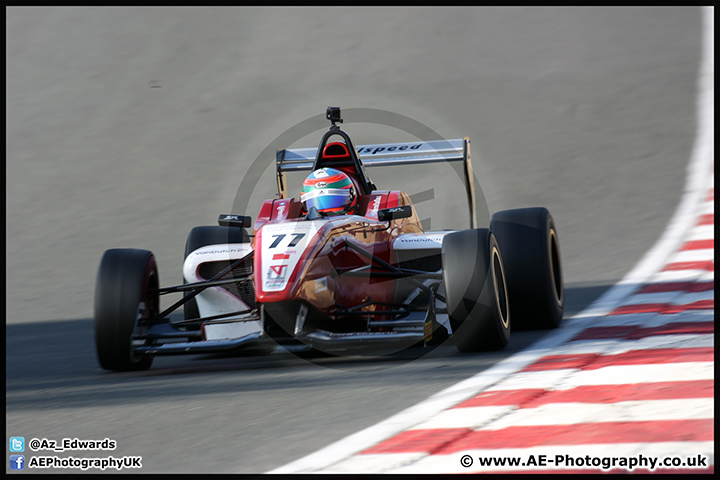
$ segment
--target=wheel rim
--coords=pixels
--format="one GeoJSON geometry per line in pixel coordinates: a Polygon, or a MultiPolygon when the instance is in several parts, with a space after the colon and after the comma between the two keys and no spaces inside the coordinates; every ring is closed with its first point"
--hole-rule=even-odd
{"type": "Polygon", "coordinates": [[[550,240],[549,244],[550,252],[551,269],[552,283],[556,301],[559,305],[562,304],[563,298],[563,284],[561,263],[559,251],[559,247],[556,233],[554,229],[550,229],[550,240]]]}
{"type": "Polygon", "coordinates": [[[142,335],[146,333],[147,327],[143,325],[142,320],[148,318],[147,310],[147,305],[145,301],[141,301],[138,305],[135,322],[135,326],[134,330],[131,335],[131,346],[141,346],[145,344],[145,340],[141,339],[134,339],[133,337],[138,334],[142,335]]]}
{"type": "Polygon", "coordinates": [[[148,331],[147,319],[156,317],[159,312],[159,299],[157,293],[159,286],[158,279],[155,270],[152,270],[148,276],[141,300],[138,304],[137,308],[134,331],[131,334],[131,342],[130,340],[131,349],[130,353],[132,362],[137,363],[142,361],[142,357],[136,357],[133,352],[133,347],[137,346],[150,345],[152,342],[146,339],[134,339],[136,335],[144,335],[148,331]]]}
{"type": "Polygon", "coordinates": [[[509,306],[507,293],[507,289],[503,267],[499,251],[497,247],[493,247],[492,256],[492,272],[495,290],[495,297],[498,311],[502,323],[505,329],[509,328],[509,306]]]}

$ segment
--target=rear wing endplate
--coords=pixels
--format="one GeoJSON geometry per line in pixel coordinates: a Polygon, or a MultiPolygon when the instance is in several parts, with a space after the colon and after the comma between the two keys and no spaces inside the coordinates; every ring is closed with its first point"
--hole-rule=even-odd
{"type": "MultiPolygon", "coordinates": [[[[466,190],[470,215],[470,228],[477,228],[474,182],[470,151],[470,140],[466,137],[461,139],[365,145],[357,145],[356,150],[363,167],[388,166],[397,166],[445,162],[462,162],[466,190]]],[[[285,172],[311,171],[317,155],[317,148],[298,148],[277,150],[276,163],[278,190],[280,198],[287,198],[285,172]]]]}

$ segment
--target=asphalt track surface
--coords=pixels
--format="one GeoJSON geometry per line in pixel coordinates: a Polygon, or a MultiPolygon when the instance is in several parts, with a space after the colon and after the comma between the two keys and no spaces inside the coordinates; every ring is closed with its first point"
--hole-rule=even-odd
{"type": "MultiPolygon", "coordinates": [[[[287,146],[272,143],[286,130],[336,104],[346,109],[377,109],[409,117],[447,138],[471,137],[475,171],[490,211],[544,204],[554,215],[560,236],[567,288],[566,317],[580,311],[632,268],[663,231],[680,199],[694,136],[696,84],[701,38],[701,10],[689,8],[299,8],[7,8],[6,437],[115,439],[119,446],[112,452],[72,452],[74,456],[142,455],[144,472],[264,472],[298,458],[386,418],[522,349],[543,335],[542,331],[515,334],[505,352],[461,355],[450,346],[386,358],[209,357],[205,356],[159,358],[148,373],[104,373],[95,361],[91,318],[95,273],[103,250],[116,247],[146,248],[156,253],[163,284],[178,282],[186,234],[196,225],[214,224],[218,213],[230,213],[244,175],[263,151],[287,146]]],[[[462,198],[452,201],[442,189],[453,190],[450,182],[413,170],[372,176],[382,189],[400,186],[413,195],[435,187],[435,198],[417,206],[435,227],[456,216],[462,198]]],[[[347,117],[344,126],[358,144],[413,140],[412,132],[358,123],[347,117]]],[[[253,198],[272,198],[270,168],[257,181],[253,198]]],[[[317,132],[295,139],[296,146],[315,146],[326,125],[320,121],[317,132]]]]}

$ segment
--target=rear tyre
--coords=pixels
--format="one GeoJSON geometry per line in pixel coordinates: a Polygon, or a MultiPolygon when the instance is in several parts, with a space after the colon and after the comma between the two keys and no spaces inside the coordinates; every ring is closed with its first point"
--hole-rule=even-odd
{"type": "Polygon", "coordinates": [[[488,229],[476,229],[452,233],[444,236],[442,248],[443,276],[449,317],[458,350],[462,352],[503,349],[507,344],[510,336],[510,309],[502,256],[496,239],[488,229]]]}
{"type": "MultiPolygon", "coordinates": [[[[194,250],[209,245],[235,243],[241,243],[248,238],[246,231],[237,227],[217,226],[198,226],[191,230],[186,241],[185,254],[184,258],[187,258],[194,250]]],[[[195,319],[200,317],[200,316],[195,296],[184,304],[184,320],[195,319]]],[[[184,296],[189,294],[185,291],[184,296]]]]}
{"type": "Polygon", "coordinates": [[[146,320],[159,314],[159,278],[155,258],[150,251],[135,249],[112,249],[106,251],[102,258],[97,276],[94,306],[94,322],[96,349],[99,362],[102,368],[115,371],[124,371],[145,370],[151,367],[153,356],[135,357],[132,352],[133,335],[141,334],[147,329],[146,320]]]}
{"type": "Polygon", "coordinates": [[[501,211],[492,216],[491,229],[497,240],[503,253],[509,293],[513,315],[513,324],[516,329],[545,329],[556,328],[561,324],[564,308],[564,286],[559,243],[554,221],[548,209],[541,207],[501,211]]]}

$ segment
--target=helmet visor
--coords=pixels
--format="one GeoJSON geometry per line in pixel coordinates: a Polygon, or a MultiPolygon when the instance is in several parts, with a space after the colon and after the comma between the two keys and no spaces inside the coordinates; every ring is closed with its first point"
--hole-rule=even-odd
{"type": "Polygon", "coordinates": [[[309,211],[314,206],[319,212],[332,211],[345,208],[350,203],[352,198],[350,190],[344,189],[326,189],[324,190],[318,190],[306,193],[301,195],[301,201],[305,204],[305,208],[309,211]]]}

